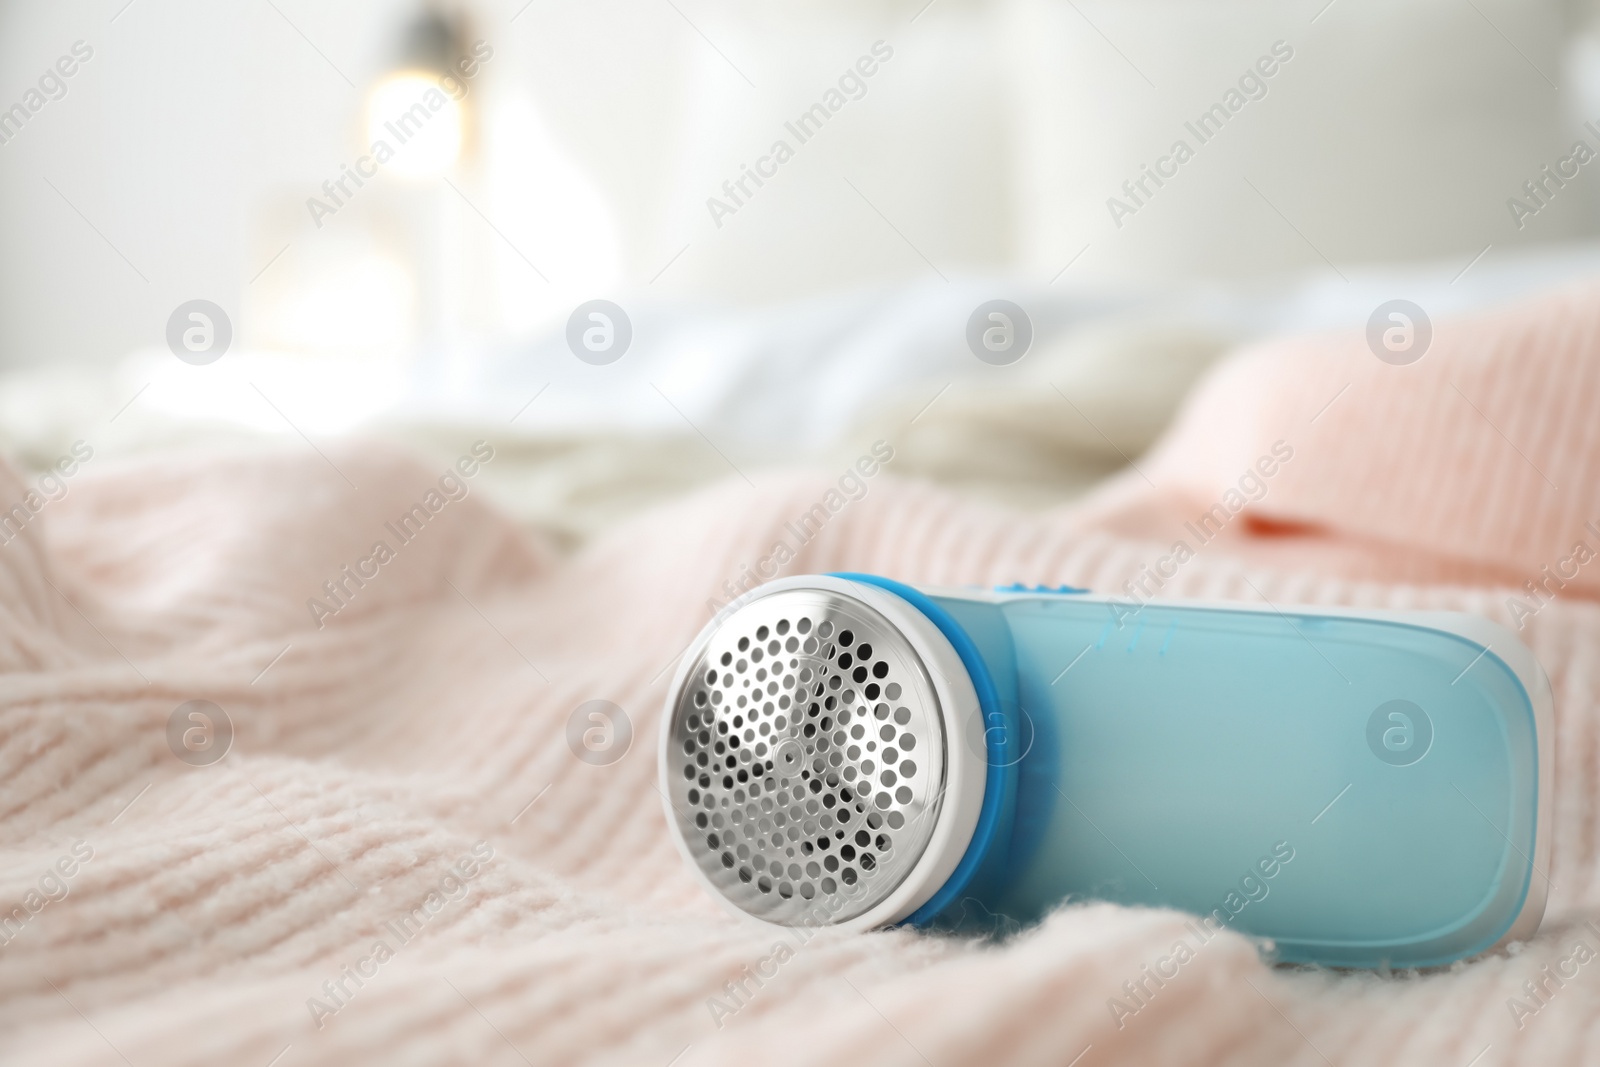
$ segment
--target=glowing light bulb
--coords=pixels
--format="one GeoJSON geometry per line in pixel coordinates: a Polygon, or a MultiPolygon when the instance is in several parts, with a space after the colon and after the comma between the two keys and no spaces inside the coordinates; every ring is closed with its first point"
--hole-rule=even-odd
{"type": "Polygon", "coordinates": [[[420,70],[404,70],[388,74],[372,88],[368,101],[368,139],[374,145],[383,142],[395,153],[383,167],[388,172],[415,179],[434,178],[448,170],[460,156],[463,142],[464,120],[462,106],[441,86],[438,74],[420,70]]]}

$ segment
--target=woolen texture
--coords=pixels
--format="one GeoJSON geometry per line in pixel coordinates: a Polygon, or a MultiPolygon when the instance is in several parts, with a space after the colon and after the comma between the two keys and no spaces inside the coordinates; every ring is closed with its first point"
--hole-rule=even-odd
{"type": "MultiPolygon", "coordinates": [[[[1596,793],[1600,561],[1586,566],[1542,607],[1521,587],[1595,537],[1583,524],[1600,518],[1600,290],[1591,285],[1469,321],[1440,322],[1425,358],[1405,368],[1377,362],[1357,334],[1274,342],[1228,360],[1200,387],[1165,440],[1086,504],[1043,514],[1007,513],[883,471],[783,571],[865,570],[920,583],[1064,582],[1118,593],[1184,538],[1198,553],[1159,584],[1161,596],[1462,610],[1516,627],[1550,674],[1557,711],[1549,906],[1543,931],[1527,945],[1434,973],[1370,975],[1271,968],[1244,937],[1222,933],[1119,1029],[1107,1002],[1185,933],[1181,914],[1071,901],[1039,927],[999,945],[896,931],[844,936],[822,930],[736,1000],[724,988],[773,954],[777,938],[728,918],[691,880],[671,843],[655,781],[655,745],[674,660],[708,618],[708,599],[761,560],[838,475],[752,472],[619,527],[567,560],[472,495],[446,505],[404,546],[386,526],[423,500],[442,472],[362,445],[241,458],[180,455],[83,470],[0,554],[0,917],[19,914],[0,949],[0,1062],[35,1064],[764,1064],[1467,1064],[1600,1062],[1600,962],[1584,965],[1519,1027],[1506,1004],[1581,939],[1600,949],[1596,793]],[[224,708],[237,734],[222,762],[188,767],[168,748],[168,717],[195,698],[224,708]],[[610,766],[582,763],[567,745],[569,715],[591,699],[613,700],[632,719],[632,749],[610,766]],[[397,554],[318,627],[307,604],[382,539],[397,554]],[[1234,514],[1227,493],[1280,440],[1291,457],[1234,514]],[[1185,526],[1220,502],[1223,531],[1200,546],[1185,526]]],[[[28,484],[4,471],[0,501],[21,500],[28,484]]]]}

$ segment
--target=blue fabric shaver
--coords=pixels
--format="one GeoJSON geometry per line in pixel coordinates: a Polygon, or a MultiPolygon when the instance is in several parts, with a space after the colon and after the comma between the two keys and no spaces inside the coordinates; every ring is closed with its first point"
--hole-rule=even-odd
{"type": "Polygon", "coordinates": [[[1552,719],[1550,685],[1532,654],[1508,630],[1470,615],[1198,602],[1132,603],[1071,588],[919,589],[866,574],[786,578],[757,588],[723,608],[685,653],[669,694],[659,760],[668,820],[686,860],[711,892],[741,915],[780,926],[899,924],[1003,932],[1026,925],[1066,901],[1098,900],[1190,911],[1209,930],[1232,929],[1269,942],[1281,961],[1361,968],[1439,966],[1533,934],[1542,916],[1547,886],[1552,719]]]}

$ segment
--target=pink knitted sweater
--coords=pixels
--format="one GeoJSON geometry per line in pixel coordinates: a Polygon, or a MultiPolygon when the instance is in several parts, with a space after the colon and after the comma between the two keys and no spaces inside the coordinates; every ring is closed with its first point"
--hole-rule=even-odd
{"type": "MultiPolygon", "coordinates": [[[[1411,367],[1380,364],[1355,334],[1280,341],[1237,356],[1210,376],[1161,445],[1084,505],[1040,515],[1010,514],[883,472],[804,546],[783,573],[855,568],[925,583],[1050,582],[1169,595],[1442,608],[1482,613],[1517,628],[1552,676],[1558,726],[1550,903],[1544,930],[1527,946],[1432,974],[1362,975],[1271,969],[1235,934],[1220,935],[1133,1017],[1117,1018],[1107,1001],[1184,932],[1182,915],[1077,902],[1003,946],[894,932],[781,941],[729,920],[689,880],[668,837],[655,784],[654,742],[672,662],[707,617],[706,601],[759,562],[838,477],[756,472],[630,522],[565,562],[482,503],[463,467],[451,476],[367,447],[224,460],[187,455],[76,470],[0,552],[0,1062],[24,1064],[675,1064],[1405,1064],[1600,1063],[1600,863],[1596,773],[1600,766],[1600,562],[1575,561],[1578,542],[1599,550],[1600,287],[1589,286],[1469,321],[1439,322],[1430,352],[1411,367]],[[568,740],[573,710],[591,699],[615,702],[632,725],[612,732],[614,762],[579,760],[568,740]],[[1209,512],[1214,533],[1181,568],[1159,564],[1190,524],[1209,512]],[[231,747],[214,763],[224,724],[173,712],[195,699],[219,706],[232,724],[231,747]],[[1277,441],[1293,453],[1269,475],[1246,476],[1277,441]]],[[[0,505],[25,500],[30,484],[0,472],[0,505]]]]}

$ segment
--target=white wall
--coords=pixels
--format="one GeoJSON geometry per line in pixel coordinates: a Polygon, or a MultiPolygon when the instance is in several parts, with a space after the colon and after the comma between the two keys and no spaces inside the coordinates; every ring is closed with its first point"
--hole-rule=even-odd
{"type": "Polygon", "coordinates": [[[1207,278],[1320,266],[1322,258],[1235,179],[1246,173],[1340,265],[1414,255],[1472,255],[1486,241],[1550,240],[1591,232],[1600,168],[1523,234],[1504,226],[1501,188],[1560,149],[1573,101],[1539,83],[1518,47],[1564,85],[1561,4],[1477,0],[1516,45],[1455,0],[1340,0],[1310,25],[1317,3],[1012,0],[813,0],[805,5],[723,0],[484,0],[473,7],[476,32],[496,48],[473,97],[483,108],[481,153],[454,177],[472,204],[442,186],[423,191],[383,181],[321,230],[311,224],[303,202],[360,149],[363,93],[385,61],[402,0],[101,1],[65,4],[0,0],[0,108],[9,106],[78,39],[95,55],[0,153],[0,365],[111,358],[161,342],[168,314],[185,299],[211,298],[234,315],[241,344],[405,348],[426,342],[430,320],[452,341],[526,336],[554,322],[578,299],[602,294],[758,303],[847,287],[1011,271],[1045,282],[1085,243],[1096,243],[1066,282],[1162,276],[1207,278]],[[1300,55],[1243,128],[1125,232],[1105,231],[1105,187],[1219,90],[1217,79],[1291,30],[1300,55]],[[880,38],[895,58],[740,211],[717,227],[705,203],[880,38]],[[359,273],[387,255],[412,272],[389,288],[359,273]],[[1108,45],[1107,37],[1158,76],[1152,91],[1108,45]]]}
{"type": "MultiPolygon", "coordinates": [[[[123,0],[92,4],[8,3],[0,7],[0,100],[13,103],[46,67],[80,39],[95,50],[71,81],[66,98],[46,105],[0,153],[0,362],[16,363],[58,359],[108,359],[140,345],[159,343],[170,311],[184,300],[205,296],[236,312],[244,283],[266,261],[249,242],[248,210],[270,188],[300,184],[312,189],[342,154],[360,96],[268,4],[220,4],[197,0],[138,0],[122,11],[123,0]]],[[[358,29],[380,3],[326,5],[279,3],[350,78],[360,85],[376,59],[373,44],[358,29]]]]}

